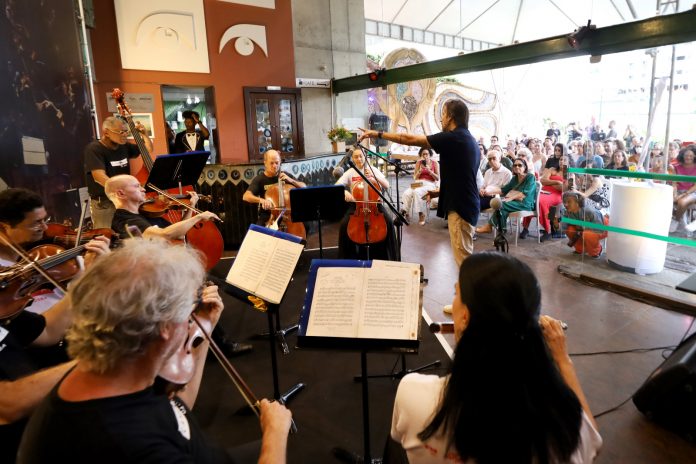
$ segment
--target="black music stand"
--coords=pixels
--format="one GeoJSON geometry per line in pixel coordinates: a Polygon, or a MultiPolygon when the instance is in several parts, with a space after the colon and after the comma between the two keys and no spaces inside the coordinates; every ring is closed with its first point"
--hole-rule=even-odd
{"type": "MultiPolygon", "coordinates": [[[[179,188],[179,193],[183,193],[181,189],[183,185],[196,185],[210,155],[209,151],[201,151],[199,152],[190,152],[177,154],[161,155],[155,159],[152,169],[149,174],[146,184],[150,183],[163,190],[174,188],[179,188]]],[[[146,189],[151,190],[147,186],[146,189]]]]}
{"type": "Polygon", "coordinates": [[[332,185],[330,186],[325,186],[298,188],[290,189],[290,200],[292,205],[291,218],[293,222],[318,221],[320,259],[323,259],[322,220],[334,220],[342,218],[345,213],[346,207],[344,192],[344,187],[340,185],[332,185]]]}

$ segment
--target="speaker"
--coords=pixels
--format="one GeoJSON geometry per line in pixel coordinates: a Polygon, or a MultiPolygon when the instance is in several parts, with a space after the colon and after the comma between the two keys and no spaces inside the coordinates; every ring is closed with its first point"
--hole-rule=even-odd
{"type": "MultiPolygon", "coordinates": [[[[389,119],[387,115],[372,113],[369,118],[369,129],[379,131],[388,132],[389,128],[389,119]]],[[[373,139],[373,143],[374,143],[376,147],[385,146],[388,144],[388,141],[383,139],[373,139]]]]}
{"type": "Polygon", "coordinates": [[[696,333],[685,339],[665,362],[652,373],[633,397],[633,401],[637,408],[651,420],[680,435],[691,442],[696,441],[696,333]]]}

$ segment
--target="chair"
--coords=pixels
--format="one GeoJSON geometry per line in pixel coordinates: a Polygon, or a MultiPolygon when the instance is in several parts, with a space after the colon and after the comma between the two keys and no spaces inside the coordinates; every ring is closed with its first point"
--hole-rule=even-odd
{"type": "Polygon", "coordinates": [[[541,188],[542,186],[540,181],[536,181],[537,190],[536,194],[535,205],[535,211],[519,211],[513,212],[508,215],[508,220],[510,221],[510,225],[512,225],[512,219],[516,219],[515,242],[515,246],[518,246],[518,238],[521,226],[521,222],[523,218],[528,217],[533,217],[537,219],[536,223],[537,227],[537,240],[540,244],[540,239],[539,212],[539,200],[541,193],[541,188]]]}

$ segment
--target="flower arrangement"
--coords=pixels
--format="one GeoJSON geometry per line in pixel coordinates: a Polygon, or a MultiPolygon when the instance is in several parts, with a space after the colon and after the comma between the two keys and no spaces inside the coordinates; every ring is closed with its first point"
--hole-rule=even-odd
{"type": "Polygon", "coordinates": [[[350,138],[352,134],[345,128],[340,126],[330,129],[327,133],[327,137],[333,142],[344,141],[350,138]]]}

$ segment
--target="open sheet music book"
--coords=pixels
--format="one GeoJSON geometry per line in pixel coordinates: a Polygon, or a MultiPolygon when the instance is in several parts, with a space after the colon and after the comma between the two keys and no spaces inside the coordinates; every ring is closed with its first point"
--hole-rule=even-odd
{"type": "Polygon", "coordinates": [[[404,341],[417,343],[421,313],[421,293],[420,288],[421,268],[419,264],[377,260],[369,261],[345,260],[312,260],[306,298],[300,321],[300,336],[307,338],[320,337],[365,339],[391,341],[404,341]]]}
{"type": "Polygon", "coordinates": [[[304,247],[304,241],[299,237],[252,224],[249,229],[243,241],[238,254],[226,278],[227,282],[270,303],[279,304],[286,290],[304,247]]]}

